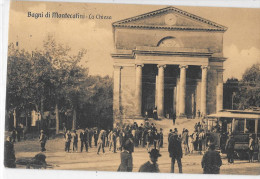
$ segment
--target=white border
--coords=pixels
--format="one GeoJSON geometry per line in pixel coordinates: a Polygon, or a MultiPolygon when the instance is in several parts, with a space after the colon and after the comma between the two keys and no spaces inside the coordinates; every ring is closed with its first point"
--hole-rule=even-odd
{"type": "MultiPolygon", "coordinates": [[[[55,178],[70,179],[86,178],[119,179],[145,178],[154,179],[163,178],[167,179],[178,178],[185,178],[198,177],[201,179],[205,179],[212,178],[210,179],[221,178],[239,179],[245,177],[254,179],[255,178],[259,179],[259,176],[227,175],[198,175],[182,174],[184,175],[175,174],[174,176],[171,174],[153,174],[149,173],[145,174],[135,173],[127,173],[105,172],[76,171],[44,170],[21,170],[5,169],[3,166],[3,154],[4,134],[5,104],[6,80],[6,65],[8,41],[8,30],[9,8],[10,0],[0,0],[0,32],[1,30],[0,37],[0,52],[1,56],[0,61],[0,148],[0,179],[2,178],[11,179],[15,178],[38,179],[55,178]]],[[[260,8],[260,0],[174,0],[176,1],[170,0],[128,0],[130,1],[122,0],[56,0],[56,2],[71,2],[106,3],[133,4],[161,5],[191,6],[197,6],[220,7],[235,7],[256,8],[260,8]]],[[[53,1],[51,0],[44,0],[47,1],[53,1]]],[[[38,1],[40,0],[33,0],[38,1]]]]}

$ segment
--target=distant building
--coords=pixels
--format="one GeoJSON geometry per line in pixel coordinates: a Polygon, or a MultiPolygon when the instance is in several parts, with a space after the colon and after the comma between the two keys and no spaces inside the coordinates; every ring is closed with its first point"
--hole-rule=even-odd
{"type": "Polygon", "coordinates": [[[119,119],[137,119],[142,117],[146,111],[151,114],[153,108],[157,107],[159,117],[163,118],[171,113],[176,113],[177,117],[193,117],[199,112],[204,115],[213,113],[223,109],[223,62],[227,59],[223,57],[223,35],[227,28],[214,22],[205,19],[173,7],[168,7],[158,10],[122,20],[113,23],[115,51],[112,55],[114,62],[114,97],[113,101],[114,123],[119,119]]]}

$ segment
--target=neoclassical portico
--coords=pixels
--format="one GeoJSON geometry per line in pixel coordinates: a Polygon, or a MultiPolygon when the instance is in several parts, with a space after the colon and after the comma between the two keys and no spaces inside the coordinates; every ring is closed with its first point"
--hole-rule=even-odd
{"type": "Polygon", "coordinates": [[[223,108],[223,63],[225,59],[223,56],[223,34],[226,30],[226,27],[220,25],[173,7],[169,7],[113,23],[115,43],[115,50],[112,54],[114,61],[114,115],[115,121],[119,114],[121,119],[129,119],[142,118],[146,112],[150,115],[153,108],[157,107],[158,117],[164,118],[175,112],[178,117],[192,117],[196,116],[198,112],[204,115],[214,113],[223,108]],[[170,19],[175,19],[172,23],[170,19]]]}

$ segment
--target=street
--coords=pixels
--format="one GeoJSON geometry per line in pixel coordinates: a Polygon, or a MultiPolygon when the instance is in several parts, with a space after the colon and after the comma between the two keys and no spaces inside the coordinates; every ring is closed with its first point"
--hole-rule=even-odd
{"type": "MultiPolygon", "coordinates": [[[[120,152],[114,153],[108,150],[108,147],[105,148],[105,154],[101,153],[97,156],[97,149],[95,146],[89,149],[89,152],[74,152],[66,153],[64,150],[64,138],[57,138],[48,140],[46,146],[47,151],[44,152],[47,158],[46,160],[48,164],[53,165],[52,169],[63,170],[79,170],[102,171],[117,171],[118,167],[120,163],[120,152]]],[[[250,163],[246,160],[235,160],[235,164],[229,165],[226,158],[226,155],[223,155],[222,158],[223,165],[221,167],[220,174],[241,174],[260,175],[260,163],[250,163]]],[[[40,145],[38,140],[32,140],[28,141],[15,142],[15,146],[16,158],[18,159],[30,157],[34,157],[38,153],[40,152],[40,145]]],[[[196,174],[202,174],[203,171],[200,163],[203,156],[196,153],[184,156],[182,161],[183,167],[183,173],[196,174]]],[[[138,172],[140,166],[144,163],[149,160],[149,156],[145,148],[136,147],[133,155],[133,172],[138,172]]],[[[168,153],[167,148],[167,144],[166,142],[161,150],[162,157],[159,158],[158,161],[160,172],[165,173],[170,173],[170,168],[171,160],[168,153]]],[[[175,171],[178,174],[178,167],[176,162],[175,171]]],[[[17,165],[17,168],[25,168],[25,166],[17,165]]],[[[80,142],[78,145],[80,146],[80,142]]]]}

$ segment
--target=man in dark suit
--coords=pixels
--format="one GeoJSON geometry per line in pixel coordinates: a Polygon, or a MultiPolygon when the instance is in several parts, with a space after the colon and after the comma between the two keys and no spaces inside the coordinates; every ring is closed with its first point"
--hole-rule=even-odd
{"type": "Polygon", "coordinates": [[[215,151],[215,144],[210,144],[209,149],[204,155],[202,159],[201,165],[202,165],[204,175],[205,174],[219,174],[220,170],[220,166],[222,165],[222,161],[219,152],[215,151]]]}
{"type": "Polygon", "coordinates": [[[232,163],[230,164],[234,163],[234,153],[235,141],[232,134],[228,137],[230,138],[227,140],[226,146],[225,148],[227,153],[228,163],[232,163]]]}
{"type": "Polygon", "coordinates": [[[159,173],[160,171],[158,167],[157,161],[159,156],[160,157],[161,157],[161,153],[160,155],[159,150],[155,149],[153,149],[149,152],[148,152],[150,155],[150,161],[149,161],[145,163],[140,167],[139,172],[152,172],[159,173]]]}
{"type": "Polygon", "coordinates": [[[170,136],[169,142],[168,149],[169,154],[172,159],[171,160],[171,173],[174,173],[174,170],[175,160],[177,160],[179,171],[179,173],[182,173],[182,164],[181,159],[183,155],[182,150],[181,142],[182,141],[178,140],[178,135],[176,134],[172,134],[174,135],[170,136]]]}
{"type": "Polygon", "coordinates": [[[123,150],[120,155],[121,159],[121,163],[118,169],[118,171],[125,172],[132,172],[133,166],[133,161],[131,149],[133,145],[134,145],[130,139],[127,139],[124,145],[123,146],[123,150]]]}

